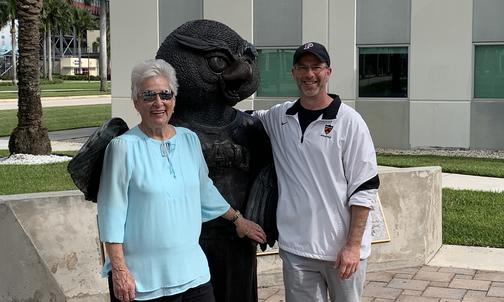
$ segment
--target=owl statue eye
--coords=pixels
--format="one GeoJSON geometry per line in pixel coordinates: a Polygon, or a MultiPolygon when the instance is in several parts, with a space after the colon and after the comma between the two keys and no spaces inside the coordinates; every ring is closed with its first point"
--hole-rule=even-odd
{"type": "Polygon", "coordinates": [[[214,56],[207,58],[207,61],[209,66],[213,72],[217,73],[221,73],[226,69],[228,65],[227,61],[223,58],[218,56],[214,56]]]}

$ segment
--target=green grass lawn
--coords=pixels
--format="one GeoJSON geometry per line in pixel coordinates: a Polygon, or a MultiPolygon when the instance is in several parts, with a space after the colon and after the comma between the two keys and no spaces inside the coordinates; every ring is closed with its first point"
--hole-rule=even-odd
{"type": "MultiPolygon", "coordinates": [[[[93,95],[100,95],[111,94],[108,92],[103,92],[99,91],[100,85],[100,81],[69,81],[67,80],[62,83],[52,84],[41,84],[41,96],[44,97],[80,96],[93,95]],[[52,91],[54,90],[60,90],[58,91],[52,91]]],[[[17,91],[17,87],[13,86],[0,86],[0,99],[18,99],[17,91]]],[[[109,87],[109,91],[110,91],[110,82],[108,82],[109,87]]]]}
{"type": "MultiPolygon", "coordinates": [[[[38,165],[0,165],[0,195],[6,195],[26,193],[60,191],[77,189],[67,171],[68,162],[62,162],[60,163],[38,165]]],[[[76,152],[54,152],[60,155],[74,156],[76,152]]],[[[9,155],[8,150],[0,150],[0,157],[4,157],[9,155]]]]}
{"type": "Polygon", "coordinates": [[[486,246],[500,248],[504,248],[504,193],[480,192],[476,191],[462,190],[443,189],[443,244],[475,246],[486,246]]]}
{"type": "MultiPolygon", "coordinates": [[[[43,126],[47,128],[50,131],[81,128],[92,127],[98,126],[111,117],[111,104],[104,104],[102,105],[68,106],[66,107],[48,107],[43,109],[43,126]]],[[[9,136],[17,124],[17,110],[0,110],[0,136],[9,136]]]]}
{"type": "Polygon", "coordinates": [[[77,189],[66,170],[68,162],[62,162],[64,163],[59,163],[40,165],[0,165],[0,179],[2,180],[0,186],[0,195],[5,195],[26,193],[60,191],[77,189]]]}
{"type": "Polygon", "coordinates": [[[402,167],[435,166],[441,166],[443,171],[449,173],[455,173],[473,175],[496,177],[504,178],[504,159],[473,158],[465,157],[425,155],[403,155],[377,154],[377,160],[379,165],[387,166],[402,167]]]}

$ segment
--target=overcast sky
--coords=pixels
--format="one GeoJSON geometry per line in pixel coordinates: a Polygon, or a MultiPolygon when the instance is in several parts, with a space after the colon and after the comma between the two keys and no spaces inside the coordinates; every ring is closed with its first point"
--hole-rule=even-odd
{"type": "MultiPolygon", "coordinates": [[[[2,54],[6,52],[11,50],[11,39],[10,28],[10,24],[9,24],[5,26],[0,30],[0,54],[2,54]]],[[[16,27],[16,29],[16,36],[18,32],[16,27]]],[[[16,24],[17,26],[17,22],[16,20],[16,24]]]]}

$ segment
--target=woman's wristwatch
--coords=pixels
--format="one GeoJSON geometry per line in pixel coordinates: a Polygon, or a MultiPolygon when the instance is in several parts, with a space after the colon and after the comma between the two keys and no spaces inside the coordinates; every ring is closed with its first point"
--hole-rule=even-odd
{"type": "Polygon", "coordinates": [[[237,210],[236,210],[234,215],[233,216],[230,221],[233,223],[237,220],[238,220],[238,218],[242,217],[242,214],[237,210]]]}

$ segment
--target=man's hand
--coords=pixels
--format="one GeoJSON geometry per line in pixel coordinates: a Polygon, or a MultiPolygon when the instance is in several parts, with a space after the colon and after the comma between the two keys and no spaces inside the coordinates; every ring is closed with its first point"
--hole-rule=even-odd
{"type": "Polygon", "coordinates": [[[360,247],[370,209],[362,206],[351,206],[351,220],[349,233],[346,245],[343,248],[338,254],[335,264],[335,268],[339,270],[339,276],[343,279],[347,279],[351,277],[351,275],[357,271],[360,260],[360,247]]]}
{"type": "Polygon", "coordinates": [[[245,236],[259,243],[266,243],[266,235],[261,226],[260,226],[252,221],[247,219],[243,217],[239,217],[234,223],[236,226],[236,231],[239,237],[242,238],[245,236]]]}
{"type": "Polygon", "coordinates": [[[122,268],[120,269],[112,269],[112,277],[114,294],[116,298],[123,302],[129,302],[135,300],[135,282],[133,277],[127,268],[122,268]]]}
{"type": "Polygon", "coordinates": [[[353,273],[357,271],[360,261],[360,246],[350,246],[347,244],[338,254],[335,264],[335,268],[338,269],[340,278],[343,279],[347,279],[351,277],[353,273]]]}

